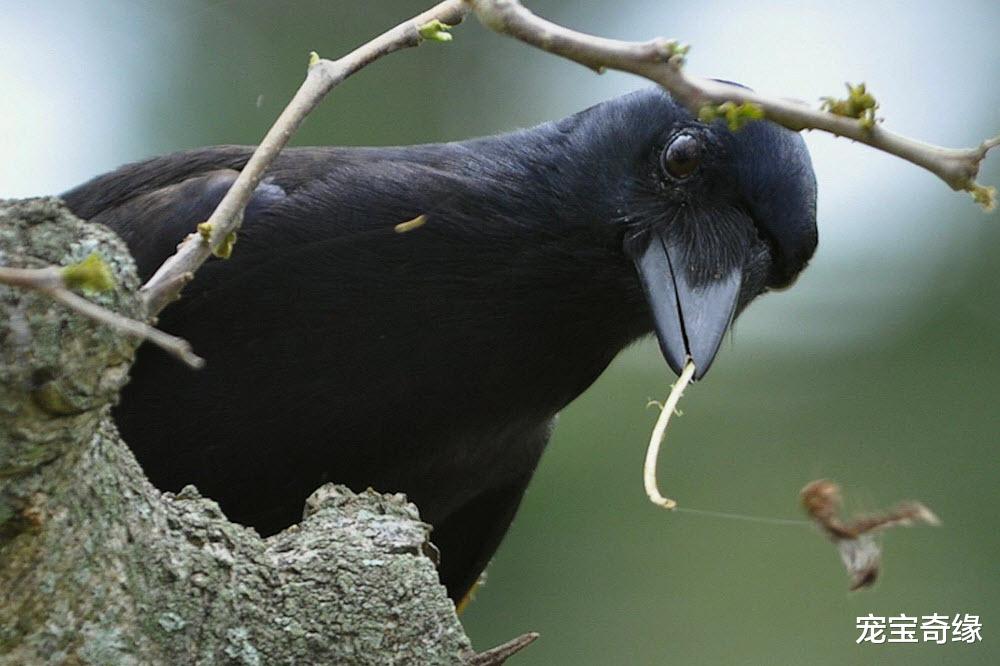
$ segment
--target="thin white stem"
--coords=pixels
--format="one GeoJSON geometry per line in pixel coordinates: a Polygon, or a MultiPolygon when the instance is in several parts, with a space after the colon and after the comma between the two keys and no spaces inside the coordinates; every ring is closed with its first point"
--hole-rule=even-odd
{"type": "Polygon", "coordinates": [[[643,478],[645,490],[651,502],[664,508],[672,510],[677,506],[676,501],[663,496],[658,487],[656,472],[658,456],[662,444],[665,440],[666,431],[670,420],[684,391],[690,382],[695,372],[695,367],[693,362],[689,360],[685,366],[678,380],[674,385],[662,409],[652,432],[646,453],[643,471],[643,478]]]}

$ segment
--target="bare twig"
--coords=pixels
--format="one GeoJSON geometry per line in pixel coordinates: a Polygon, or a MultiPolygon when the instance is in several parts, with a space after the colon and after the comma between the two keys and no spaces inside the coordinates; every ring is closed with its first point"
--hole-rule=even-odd
{"type": "Polygon", "coordinates": [[[32,289],[48,296],[69,308],[91,319],[109,326],[125,334],[135,336],[153,343],[193,368],[201,368],[204,364],[204,360],[192,352],[190,344],[183,339],[166,333],[144,323],[125,317],[100,306],[72,292],[67,286],[63,267],[50,266],[43,268],[26,268],[0,267],[0,283],[18,287],[32,289]]]}
{"type": "Polygon", "coordinates": [[[498,646],[480,653],[470,656],[466,662],[467,666],[500,666],[506,662],[506,660],[532,643],[540,636],[535,632],[529,632],[498,646]]]}
{"type": "Polygon", "coordinates": [[[878,125],[792,101],[767,97],[743,88],[686,74],[682,68],[685,49],[673,40],[658,38],[644,42],[632,42],[609,39],[571,30],[536,16],[515,0],[466,0],[482,23],[493,30],[584,65],[599,72],[607,68],[633,73],[658,83],[695,114],[700,114],[703,109],[715,109],[728,102],[734,105],[750,105],[769,119],[794,130],[817,129],[854,140],[909,161],[930,171],[956,190],[970,192],[976,201],[989,211],[995,205],[996,190],[974,182],[987,151],[1000,144],[1000,137],[985,141],[979,147],[955,149],[931,145],[893,133],[878,125]]]}
{"type": "Polygon", "coordinates": [[[332,61],[320,58],[314,54],[310,61],[306,79],[259,145],[227,193],[207,221],[208,241],[197,233],[192,233],[179,247],[177,252],[165,261],[141,290],[149,315],[155,315],[178,296],[185,281],[177,276],[193,273],[221,246],[226,244],[240,226],[244,209],[268,166],[284,147],[305,118],[332,89],[354,73],[382,57],[399,50],[416,46],[428,39],[443,41],[447,39],[446,27],[460,23],[469,9],[462,0],[447,0],[383,33],[340,59],[332,61]]]}

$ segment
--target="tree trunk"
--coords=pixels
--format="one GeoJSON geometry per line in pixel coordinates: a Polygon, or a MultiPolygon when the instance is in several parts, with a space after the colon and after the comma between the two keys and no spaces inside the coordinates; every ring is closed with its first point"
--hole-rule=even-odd
{"type": "MultiPolygon", "coordinates": [[[[402,495],[358,494],[329,484],[308,500],[304,522],[267,539],[226,519],[216,503],[189,486],[175,496],[152,488],[110,419],[109,410],[124,382],[137,344],[108,328],[70,311],[41,293],[0,286],[0,664],[289,664],[293,663],[410,664],[460,664],[476,659],[444,589],[438,583],[429,528],[402,495]]],[[[98,251],[114,272],[116,288],[88,298],[129,317],[141,317],[134,265],[123,243],[106,228],[77,220],[54,199],[0,202],[0,265],[30,267],[70,264],[98,251]]]]}

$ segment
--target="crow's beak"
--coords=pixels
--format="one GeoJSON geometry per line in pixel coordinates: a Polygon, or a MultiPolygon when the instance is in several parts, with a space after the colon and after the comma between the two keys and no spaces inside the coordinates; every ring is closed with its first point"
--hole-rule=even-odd
{"type": "Polygon", "coordinates": [[[644,248],[640,245],[629,252],[636,266],[652,314],[660,348],[669,366],[679,375],[689,358],[695,365],[694,379],[700,379],[708,370],[734,317],[741,288],[742,270],[738,267],[730,269],[727,273],[712,275],[701,283],[693,284],[684,258],[685,254],[682,247],[664,237],[663,233],[654,231],[648,235],[649,242],[644,248]]]}

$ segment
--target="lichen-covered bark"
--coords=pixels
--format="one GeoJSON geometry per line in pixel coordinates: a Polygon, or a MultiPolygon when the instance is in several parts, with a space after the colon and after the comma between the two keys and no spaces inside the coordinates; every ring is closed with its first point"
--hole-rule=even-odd
{"type": "MultiPolygon", "coordinates": [[[[36,293],[0,286],[0,664],[459,664],[471,659],[471,650],[452,605],[437,580],[428,526],[420,522],[415,507],[399,495],[357,494],[330,484],[313,493],[303,523],[267,539],[224,518],[217,505],[190,487],[175,495],[160,493],[149,484],[109,418],[109,407],[126,378],[136,344],[36,293]]],[[[54,199],[0,202],[0,265],[32,267],[77,262],[96,250],[111,265],[117,289],[91,298],[132,318],[140,315],[135,270],[124,246],[108,230],[76,220],[54,199]]]]}

